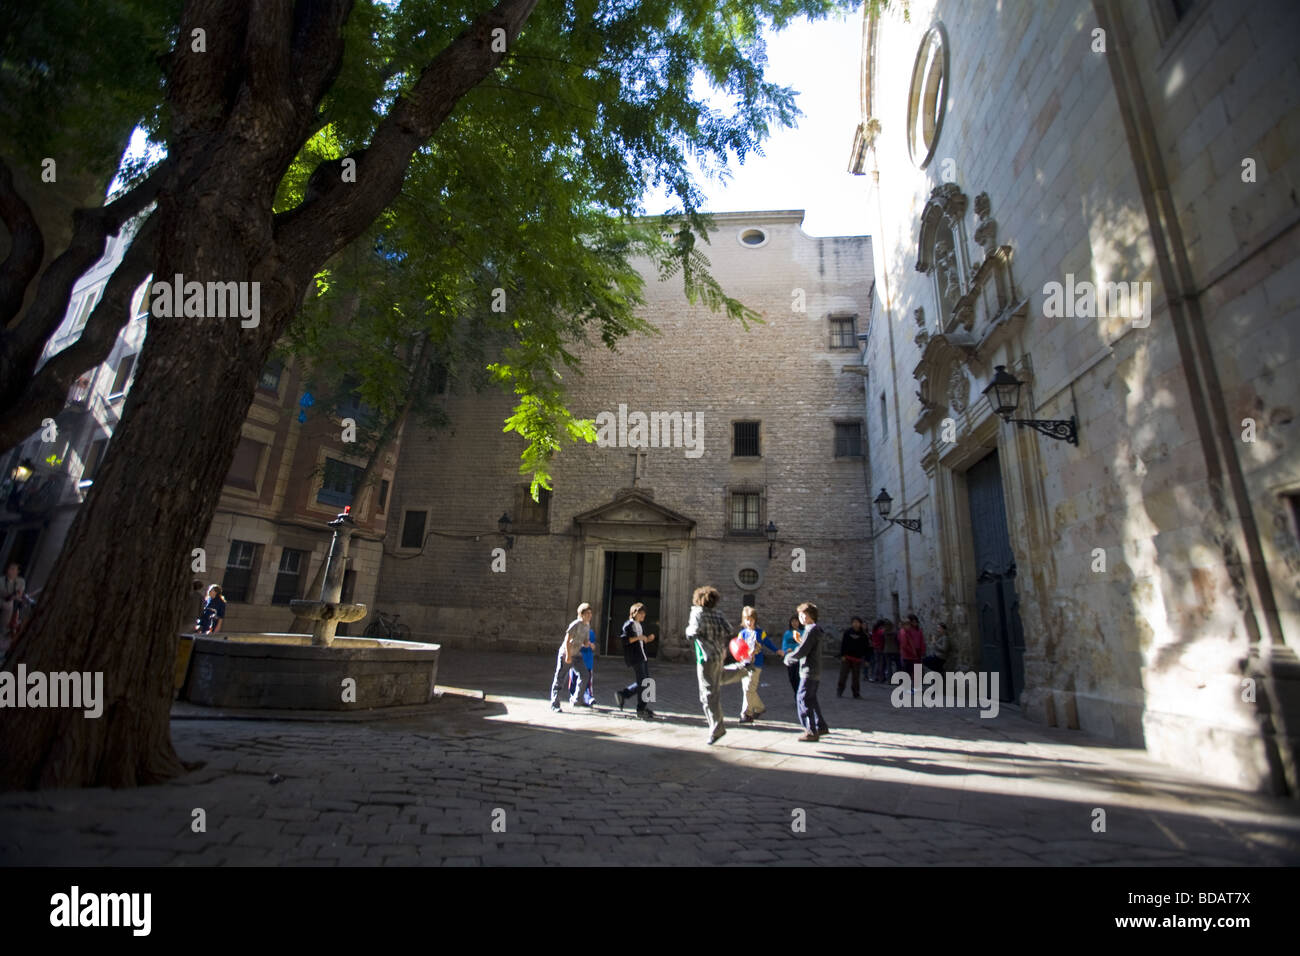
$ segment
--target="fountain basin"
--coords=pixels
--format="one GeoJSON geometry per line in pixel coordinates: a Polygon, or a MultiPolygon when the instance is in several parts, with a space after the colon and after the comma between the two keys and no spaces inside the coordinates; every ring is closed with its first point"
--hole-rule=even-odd
{"type": "Polygon", "coordinates": [[[433,699],[440,645],[394,640],[343,636],[335,638],[329,647],[313,645],[311,634],[234,633],[194,636],[188,677],[181,697],[199,705],[230,708],[260,708],[294,710],[366,710],[424,704],[433,699]]]}
{"type": "Polygon", "coordinates": [[[296,616],[315,621],[324,621],[333,620],[343,624],[358,621],[368,615],[367,605],[305,600],[290,600],[290,608],[296,616]]]}

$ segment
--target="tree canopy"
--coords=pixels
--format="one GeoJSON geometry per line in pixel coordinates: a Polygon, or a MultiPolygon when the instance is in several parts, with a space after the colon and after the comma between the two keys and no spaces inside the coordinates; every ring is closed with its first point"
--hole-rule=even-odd
{"type": "Polygon", "coordinates": [[[131,295],[146,275],[259,286],[261,320],[251,328],[218,315],[153,315],[121,420],[19,651],[32,669],[104,671],[107,701],[103,719],[89,723],[52,710],[14,713],[16,748],[0,756],[0,780],[13,785],[136,784],[180,772],[167,727],[175,620],[189,576],[189,550],[206,535],[262,365],[289,331],[320,357],[335,347],[319,315],[293,320],[314,290],[356,327],[347,340],[375,374],[360,383],[361,396],[394,415],[403,390],[470,347],[483,348],[497,379],[517,395],[509,426],[526,440],[522,466],[544,482],[546,463],[564,439],[586,431],[563,407],[573,341],[594,336],[608,345],[635,328],[640,280],[629,260],[642,253],[684,279],[688,293],[741,319],[748,313],[707,274],[707,224],[688,158],[715,172],[756,150],[772,127],[794,121],[794,93],[765,79],[763,33],[798,16],[821,17],[850,6],[842,0],[572,0],[568,2],[399,0],[192,0],[182,5],[51,0],[9,32],[27,51],[6,45],[0,82],[15,92],[0,159],[0,215],[10,243],[0,270],[0,401],[10,412],[0,424],[0,446],[11,446],[60,409],[75,376],[102,360],[126,320],[131,295]],[[92,128],[104,137],[82,164],[102,177],[108,157],[141,122],[165,145],[165,158],[137,175],[111,202],[78,210],[67,242],[51,242],[33,195],[68,187],[43,177],[43,158],[67,161],[92,128]],[[77,342],[37,369],[42,348],[64,317],[73,283],[103,254],[106,238],[137,216],[143,223],[77,342]],[[666,229],[637,220],[646,190],[667,189],[679,204],[666,229]],[[52,39],[75,18],[85,49],[64,50],[52,39]],[[713,111],[704,99],[710,85],[724,92],[729,108],[713,111]],[[100,581],[93,607],[82,593],[86,581],[100,581]],[[26,119],[40,135],[20,141],[26,119]]]}

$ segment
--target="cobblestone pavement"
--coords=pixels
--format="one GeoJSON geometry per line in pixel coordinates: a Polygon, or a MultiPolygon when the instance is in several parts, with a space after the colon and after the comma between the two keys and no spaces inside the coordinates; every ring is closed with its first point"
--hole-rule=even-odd
{"type": "Polygon", "coordinates": [[[614,688],[631,677],[620,661],[602,660],[597,668],[598,709],[551,713],[545,698],[554,658],[444,651],[439,685],[485,691],[485,698],[449,690],[425,714],[365,722],[207,719],[179,706],[173,720],[174,740],[182,758],[205,766],[165,786],[119,791],[97,789],[0,794],[0,863],[65,865],[362,864],[990,864],[1271,865],[1300,863],[1300,823],[1293,803],[1220,788],[1078,732],[1042,727],[1005,708],[991,720],[972,710],[893,708],[886,685],[865,684],[861,700],[835,697],[833,682],[823,683],[823,708],[834,732],[815,745],[798,742],[792,696],[781,667],[766,670],[762,693],[769,710],[756,726],[737,726],[740,687],[723,688],[729,733],[710,748],[690,666],[655,662],[658,722],[642,722],[612,705],[614,688]],[[207,832],[194,832],[191,823],[202,809],[207,832]]]}

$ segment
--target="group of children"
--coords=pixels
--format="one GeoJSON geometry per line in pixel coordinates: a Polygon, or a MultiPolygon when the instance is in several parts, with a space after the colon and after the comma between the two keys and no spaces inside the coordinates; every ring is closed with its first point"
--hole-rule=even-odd
{"type": "Polygon", "coordinates": [[[866,670],[868,682],[887,682],[898,670],[913,674],[917,665],[943,673],[948,649],[946,624],[939,622],[928,646],[916,614],[909,614],[902,626],[887,618],[877,619],[868,636],[859,617],[853,617],[850,628],[844,631],[840,648],[841,666],[836,696],[843,695],[847,678],[851,676],[853,697],[860,697],[860,674],[866,670]]]}
{"type": "MultiPolygon", "coordinates": [[[[701,702],[709,727],[709,745],[725,734],[720,697],[721,686],[737,682],[742,684],[741,724],[752,723],[767,710],[758,693],[767,651],[781,654],[795,698],[797,717],[804,731],[799,740],[813,743],[830,731],[816,698],[821,679],[823,629],[817,623],[817,606],[805,601],[790,619],[779,649],[758,625],[755,607],[743,607],[741,629],[736,633],[716,607],[720,596],[716,588],[708,586],[695,590],[686,635],[694,644],[701,702]],[[748,649],[734,663],[726,664],[728,641],[734,634],[748,649]]],[[[868,682],[887,681],[899,669],[911,674],[919,665],[942,673],[947,652],[947,628],[940,622],[928,648],[916,614],[910,614],[901,628],[887,618],[877,620],[869,634],[858,616],[842,634],[837,696],[841,696],[851,677],[853,697],[860,697],[860,675],[866,669],[868,682]]],[[[559,690],[564,679],[572,706],[593,706],[594,632],[591,628],[592,605],[580,604],[559,648],[550,696],[551,710],[560,711],[559,690]]],[[[645,605],[633,604],[621,632],[625,664],[633,670],[635,680],[614,692],[619,709],[635,698],[638,718],[655,720],[648,693],[650,684],[647,646],[657,635],[644,633],[645,605]]]]}

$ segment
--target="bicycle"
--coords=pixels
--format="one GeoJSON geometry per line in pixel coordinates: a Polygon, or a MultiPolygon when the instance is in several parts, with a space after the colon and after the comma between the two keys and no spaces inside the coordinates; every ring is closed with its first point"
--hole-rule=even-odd
{"type": "Polygon", "coordinates": [[[377,610],[375,619],[370,622],[363,632],[363,636],[371,638],[382,638],[404,640],[410,640],[412,635],[410,626],[399,623],[400,614],[389,615],[377,610]]]}

